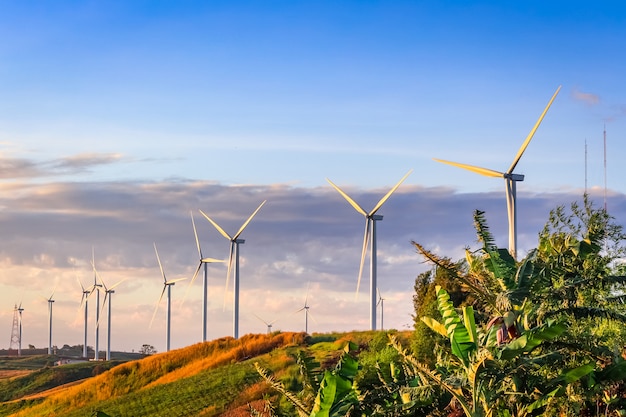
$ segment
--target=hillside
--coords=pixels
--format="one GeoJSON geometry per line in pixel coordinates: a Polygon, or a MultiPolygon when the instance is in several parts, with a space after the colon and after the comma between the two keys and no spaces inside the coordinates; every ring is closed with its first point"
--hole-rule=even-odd
{"type": "MultiPolygon", "coordinates": [[[[276,333],[269,335],[248,335],[238,339],[224,338],[120,364],[99,375],[91,377],[78,384],[60,387],[34,396],[24,396],[28,391],[20,391],[18,387],[28,386],[35,379],[37,373],[45,374],[43,370],[13,379],[10,385],[16,388],[11,394],[5,386],[4,403],[0,404],[0,416],[26,417],[31,416],[90,416],[96,409],[112,416],[228,416],[245,415],[249,404],[262,399],[266,395],[275,395],[254,369],[255,362],[272,371],[278,377],[287,381],[295,379],[297,372],[294,355],[299,350],[305,349],[321,363],[331,366],[347,339],[366,346],[375,333],[371,332],[318,335],[310,336],[303,333],[276,333]],[[20,401],[6,401],[18,397],[20,401]]],[[[68,372],[72,368],[60,367],[55,370],[67,368],[61,372],[68,372]]]]}

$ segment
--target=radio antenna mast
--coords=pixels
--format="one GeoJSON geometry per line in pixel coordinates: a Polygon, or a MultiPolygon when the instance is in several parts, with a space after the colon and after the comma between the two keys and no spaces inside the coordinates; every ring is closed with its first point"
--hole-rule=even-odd
{"type": "Polygon", "coordinates": [[[606,122],[604,125],[604,211],[606,211],[606,122]]]}
{"type": "Polygon", "coordinates": [[[587,193],[587,138],[585,138],[585,196],[587,193]]]}

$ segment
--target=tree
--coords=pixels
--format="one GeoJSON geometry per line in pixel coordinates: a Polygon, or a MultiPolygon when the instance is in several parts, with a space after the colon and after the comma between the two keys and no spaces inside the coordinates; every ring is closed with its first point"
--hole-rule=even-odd
{"type": "Polygon", "coordinates": [[[149,355],[156,354],[157,352],[153,345],[145,344],[143,344],[139,351],[140,354],[148,356],[149,355]]]}

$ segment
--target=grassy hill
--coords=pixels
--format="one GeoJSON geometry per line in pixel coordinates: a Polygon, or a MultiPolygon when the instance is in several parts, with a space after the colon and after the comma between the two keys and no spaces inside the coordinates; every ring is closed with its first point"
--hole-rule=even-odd
{"type": "Polygon", "coordinates": [[[276,395],[255,371],[255,362],[270,370],[288,386],[296,382],[298,370],[293,357],[298,350],[306,349],[319,362],[329,367],[334,364],[343,345],[349,340],[365,346],[378,334],[386,338],[382,332],[361,332],[346,334],[329,334],[309,336],[303,333],[276,333],[269,335],[248,335],[238,339],[224,338],[124,363],[89,363],[42,369],[0,383],[0,412],[0,416],[26,417],[31,416],[90,416],[96,409],[112,416],[230,416],[247,415],[248,404],[257,403],[267,395],[276,395]],[[50,391],[39,391],[67,382],[67,374],[89,378],[75,385],[64,385],[50,391]],[[92,377],[94,366],[105,366],[111,369],[92,377]],[[32,392],[40,392],[33,397],[32,392]]]}

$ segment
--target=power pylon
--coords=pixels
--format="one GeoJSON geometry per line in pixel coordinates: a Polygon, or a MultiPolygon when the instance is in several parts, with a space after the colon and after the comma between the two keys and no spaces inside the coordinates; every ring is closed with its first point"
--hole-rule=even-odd
{"type": "Polygon", "coordinates": [[[10,345],[9,349],[17,349],[18,356],[21,356],[21,313],[23,310],[21,307],[16,304],[14,307],[14,312],[11,337],[10,345]]]}

